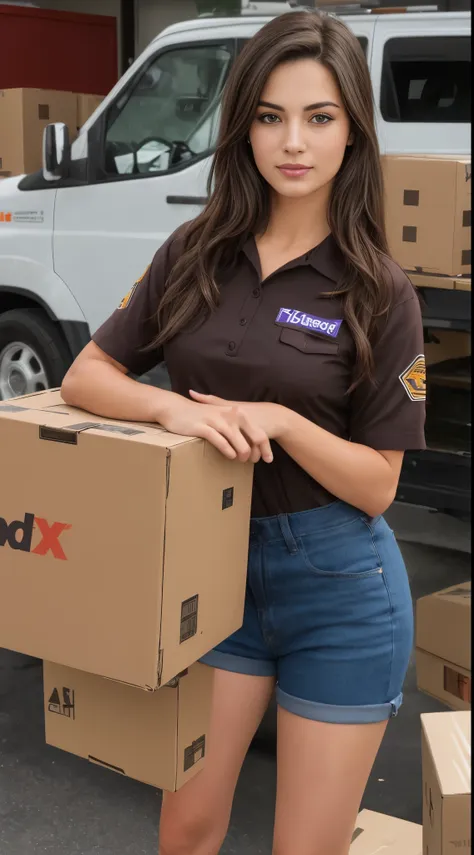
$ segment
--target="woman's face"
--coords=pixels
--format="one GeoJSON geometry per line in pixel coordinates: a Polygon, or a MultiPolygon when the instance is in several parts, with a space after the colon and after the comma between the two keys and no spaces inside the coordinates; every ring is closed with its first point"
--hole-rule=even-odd
{"type": "Polygon", "coordinates": [[[338,86],[330,71],[318,61],[309,58],[282,63],[272,72],[263,89],[249,136],[256,164],[260,173],[277,194],[285,197],[300,198],[325,189],[329,193],[333,180],[340,168],[347,145],[352,143],[350,120],[342,101],[338,86]]]}

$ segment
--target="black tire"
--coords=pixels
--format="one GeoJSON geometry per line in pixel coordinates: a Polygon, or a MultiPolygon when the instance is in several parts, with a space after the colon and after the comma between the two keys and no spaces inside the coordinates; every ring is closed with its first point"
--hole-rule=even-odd
{"type": "Polygon", "coordinates": [[[18,389],[15,394],[27,394],[34,391],[39,391],[43,388],[52,388],[59,387],[72,361],[68,348],[55,324],[51,321],[43,310],[34,308],[9,310],[0,315],[0,400],[13,396],[2,393],[2,366],[2,360],[1,356],[7,346],[17,342],[24,344],[36,357],[43,370],[42,374],[46,382],[38,384],[38,388],[18,389]]]}

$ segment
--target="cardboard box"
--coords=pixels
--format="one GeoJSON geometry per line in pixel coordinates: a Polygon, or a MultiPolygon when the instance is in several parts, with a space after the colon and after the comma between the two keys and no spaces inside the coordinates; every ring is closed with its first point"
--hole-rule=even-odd
{"type": "Polygon", "coordinates": [[[253,465],[230,461],[204,440],[174,435],[157,426],[103,419],[65,405],[58,391],[49,391],[0,403],[0,447],[9,452],[2,455],[0,521],[0,646],[153,691],[165,684],[242,625],[246,582],[253,465]]]}
{"type": "Polygon", "coordinates": [[[146,693],[139,689],[72,669],[44,662],[44,694],[46,743],[126,776],[165,790],[175,791],[202,769],[204,763],[212,697],[213,669],[197,662],[177,682],[176,686],[163,688],[153,693],[146,693]]]}
{"type": "Polygon", "coordinates": [[[456,276],[471,273],[471,159],[451,158],[387,156],[382,159],[385,184],[387,230],[390,250],[396,261],[405,269],[456,276]]]}
{"type": "Polygon", "coordinates": [[[0,89],[0,169],[8,171],[15,175],[34,172],[42,168],[43,129],[50,123],[63,121],[69,128],[71,140],[76,136],[77,114],[77,93],[35,89],[0,89]]]}
{"type": "Polygon", "coordinates": [[[422,826],[393,817],[363,809],[359,814],[350,849],[350,855],[398,855],[422,855],[422,826]]]}
{"type": "Polygon", "coordinates": [[[471,581],[445,589],[418,600],[416,606],[416,663],[418,688],[454,709],[469,710],[471,705],[471,581]]]}
{"type": "Polygon", "coordinates": [[[422,714],[423,818],[423,855],[467,855],[471,850],[470,796],[471,792],[470,776],[471,770],[471,724],[469,712],[454,712],[422,714]]]}
{"type": "Polygon", "coordinates": [[[79,94],[77,96],[77,129],[79,130],[100,104],[105,97],[101,95],[79,94]]]}
{"type": "Polygon", "coordinates": [[[444,290],[456,290],[471,291],[471,278],[468,276],[448,276],[435,274],[419,273],[411,271],[407,271],[408,276],[415,287],[426,288],[434,288],[444,290]]]}

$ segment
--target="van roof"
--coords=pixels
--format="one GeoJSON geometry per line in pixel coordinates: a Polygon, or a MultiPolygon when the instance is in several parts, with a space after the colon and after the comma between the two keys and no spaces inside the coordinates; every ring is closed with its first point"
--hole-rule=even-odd
{"type": "MultiPolygon", "coordinates": [[[[163,36],[168,34],[207,30],[216,28],[254,25],[256,27],[264,25],[276,16],[272,15],[263,16],[243,14],[235,17],[203,17],[195,19],[187,20],[169,25],[151,41],[155,41],[163,36]]],[[[408,15],[411,20],[438,20],[454,19],[465,20],[471,17],[471,11],[445,11],[386,13],[381,6],[380,13],[375,10],[371,13],[349,14],[340,13],[340,18],[352,21],[362,20],[366,21],[381,17],[385,20],[406,20],[408,15]]],[[[398,5],[395,1],[393,5],[398,5]]],[[[288,12],[293,11],[288,8],[288,12]]]]}

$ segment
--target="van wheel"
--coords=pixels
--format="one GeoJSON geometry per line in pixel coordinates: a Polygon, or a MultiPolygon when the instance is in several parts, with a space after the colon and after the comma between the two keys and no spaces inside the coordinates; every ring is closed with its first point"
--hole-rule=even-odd
{"type": "Polygon", "coordinates": [[[7,311],[0,315],[0,400],[5,400],[59,386],[71,362],[66,346],[54,324],[41,309],[33,308],[7,311]]]}

